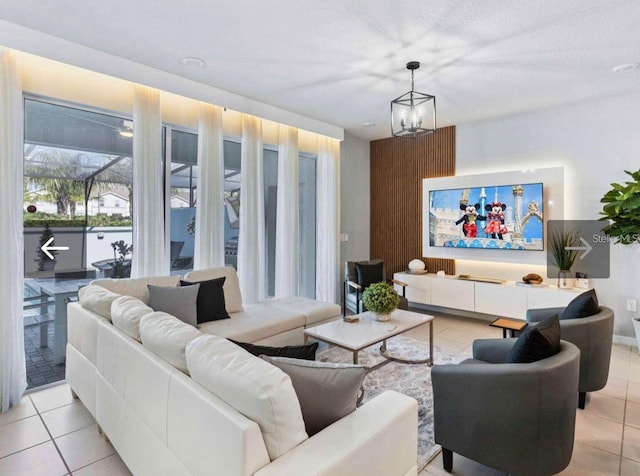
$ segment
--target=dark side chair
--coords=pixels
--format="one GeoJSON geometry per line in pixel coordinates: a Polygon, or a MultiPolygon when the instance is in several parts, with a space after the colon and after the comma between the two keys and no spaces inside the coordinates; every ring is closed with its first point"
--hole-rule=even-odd
{"type": "Polygon", "coordinates": [[[386,270],[383,260],[360,261],[347,261],[345,264],[345,276],[343,294],[343,317],[348,309],[357,314],[367,310],[362,302],[362,293],[370,284],[385,281],[402,287],[402,291],[400,297],[399,309],[408,309],[408,302],[405,296],[407,284],[394,279],[386,279],[386,270]],[[357,271],[360,267],[360,273],[357,271]]]}
{"type": "MultiPolygon", "coordinates": [[[[586,402],[586,393],[602,389],[606,385],[608,377],[612,346],[614,314],[613,310],[607,307],[600,306],[597,313],[591,316],[571,319],[560,319],[561,339],[574,343],[580,350],[580,365],[579,396],[578,407],[584,410],[586,402]]],[[[552,315],[561,315],[565,308],[553,308],[533,309],[527,310],[526,321],[532,323],[539,322],[552,315]]]]}
{"type": "Polygon", "coordinates": [[[433,392],[435,442],[442,446],[444,467],[447,472],[452,472],[454,452],[506,473],[538,476],[558,473],[568,466],[573,452],[580,353],[575,345],[562,340],[558,354],[530,363],[504,363],[517,338],[476,340],[473,344],[473,359],[468,359],[456,365],[433,365],[431,372],[433,392]]]}

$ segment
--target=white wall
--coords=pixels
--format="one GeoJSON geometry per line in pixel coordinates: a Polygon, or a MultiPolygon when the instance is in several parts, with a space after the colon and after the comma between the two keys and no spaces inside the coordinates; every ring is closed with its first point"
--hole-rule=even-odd
{"type": "Polygon", "coordinates": [[[341,267],[346,261],[361,260],[367,260],[370,256],[370,142],[345,133],[345,138],[341,145],[341,234],[348,234],[348,241],[341,243],[341,267]]]}
{"type": "MultiPolygon", "coordinates": [[[[601,208],[600,199],[610,187],[610,183],[624,181],[626,177],[624,170],[637,170],[640,164],[640,93],[587,101],[566,106],[550,108],[529,113],[458,125],[456,133],[456,171],[458,175],[558,166],[565,166],[565,219],[598,219],[601,208]]],[[[614,334],[632,337],[634,333],[631,321],[632,313],[626,311],[626,299],[640,299],[640,244],[611,246],[611,271],[609,279],[592,280],[601,304],[612,307],[616,315],[614,334]]],[[[495,275],[495,264],[488,264],[491,274],[495,275]]]]}

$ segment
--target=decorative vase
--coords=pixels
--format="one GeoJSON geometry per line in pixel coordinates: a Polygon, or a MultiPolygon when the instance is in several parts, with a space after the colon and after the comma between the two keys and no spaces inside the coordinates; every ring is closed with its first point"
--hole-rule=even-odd
{"type": "Polygon", "coordinates": [[[568,270],[560,270],[558,273],[558,288],[563,289],[568,289],[573,287],[573,281],[571,277],[571,272],[568,270]]]}
{"type": "Polygon", "coordinates": [[[391,319],[391,313],[381,314],[383,313],[378,313],[374,312],[373,315],[374,315],[374,319],[377,321],[383,322],[388,321],[391,319]]]}

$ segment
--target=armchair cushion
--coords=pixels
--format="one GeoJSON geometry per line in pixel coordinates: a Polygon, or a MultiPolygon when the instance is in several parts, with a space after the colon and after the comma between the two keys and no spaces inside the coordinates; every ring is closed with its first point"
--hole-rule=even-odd
{"type": "Polygon", "coordinates": [[[559,316],[561,320],[582,318],[594,315],[599,312],[599,306],[596,294],[595,289],[591,289],[579,295],[570,302],[565,309],[559,316]]]}
{"type": "Polygon", "coordinates": [[[537,326],[529,327],[523,331],[516,341],[508,356],[507,362],[512,363],[529,363],[544,359],[554,355],[560,351],[560,324],[557,316],[553,316],[539,323],[537,326]]]}
{"type": "Polygon", "coordinates": [[[370,284],[380,282],[384,280],[383,273],[383,261],[378,263],[372,264],[356,263],[357,279],[358,284],[364,288],[367,288],[370,284]]]}

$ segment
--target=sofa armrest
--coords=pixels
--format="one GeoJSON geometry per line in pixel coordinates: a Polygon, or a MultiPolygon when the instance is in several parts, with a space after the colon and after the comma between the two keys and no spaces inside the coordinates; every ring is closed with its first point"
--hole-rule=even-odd
{"type": "Polygon", "coordinates": [[[490,363],[505,363],[508,355],[516,340],[516,338],[509,338],[507,339],[482,339],[474,340],[473,345],[473,358],[479,360],[490,363]]]}
{"type": "Polygon", "coordinates": [[[539,322],[554,315],[560,315],[564,311],[565,307],[554,307],[550,308],[546,308],[532,309],[527,310],[526,315],[526,322],[539,322]]]}
{"type": "Polygon", "coordinates": [[[254,476],[271,476],[304,475],[327,476],[358,475],[403,476],[417,473],[417,439],[418,407],[415,399],[392,391],[386,391],[362,406],[352,413],[303,442],[256,472],[254,476]]]}

